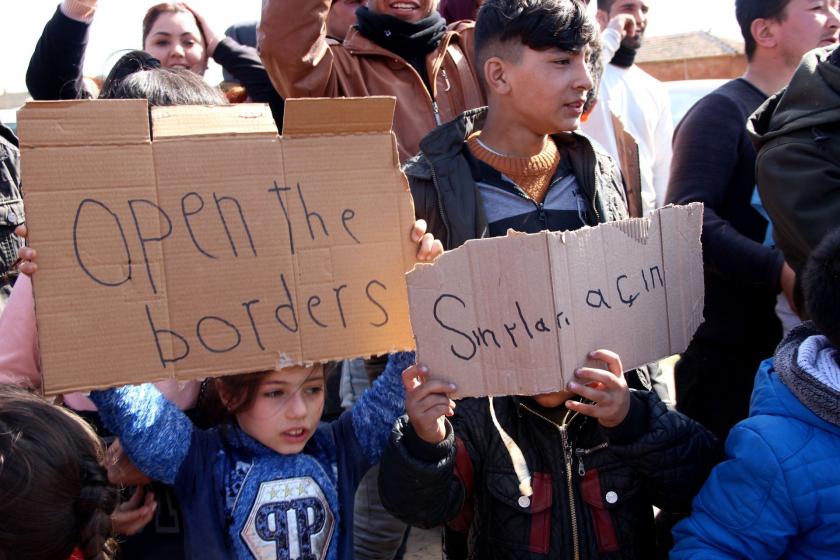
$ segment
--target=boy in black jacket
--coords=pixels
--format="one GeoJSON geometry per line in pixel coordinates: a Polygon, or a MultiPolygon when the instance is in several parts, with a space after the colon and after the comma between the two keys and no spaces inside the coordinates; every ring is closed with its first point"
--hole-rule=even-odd
{"type": "MultiPolygon", "coordinates": [[[[465,399],[456,406],[449,397],[454,388],[439,380],[427,380],[428,372],[422,365],[405,371],[407,417],[398,422],[380,466],[380,490],[385,506],[400,518],[414,525],[429,527],[444,524],[469,533],[469,555],[474,558],[653,558],[655,543],[652,506],[684,513],[718,455],[715,438],[695,422],[667,409],[651,391],[629,391],[619,356],[601,349],[590,355],[605,368],[581,368],[566,391],[526,398],[465,399]]],[[[421,142],[422,153],[406,165],[418,217],[429,222],[429,230],[451,250],[470,238],[503,235],[508,228],[529,232],[572,229],[627,217],[620,178],[612,162],[576,131],[585,99],[593,84],[585,61],[597,31],[577,0],[487,0],[478,15],[475,44],[489,102],[489,109],[472,111],[434,131],[421,142]]]]}

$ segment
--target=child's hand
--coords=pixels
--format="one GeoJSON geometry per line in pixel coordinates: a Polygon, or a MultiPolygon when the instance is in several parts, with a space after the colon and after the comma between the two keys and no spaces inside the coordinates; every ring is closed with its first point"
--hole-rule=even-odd
{"type": "Polygon", "coordinates": [[[626,417],[630,408],[630,396],[629,389],[623,375],[623,367],[619,356],[613,352],[601,349],[590,353],[589,358],[595,360],[599,360],[605,363],[608,370],[586,367],[578,369],[575,373],[575,380],[568,383],[569,390],[595,403],[586,404],[570,400],[565,403],[567,407],[584,415],[596,418],[602,426],[609,428],[619,425],[626,417]]]}
{"type": "Polygon", "coordinates": [[[439,380],[428,380],[429,371],[425,366],[415,365],[402,372],[402,378],[406,391],[405,406],[410,422],[418,436],[423,440],[432,444],[438,444],[446,438],[446,428],[445,417],[454,415],[455,402],[449,396],[457,389],[453,384],[439,380]]]}
{"type": "Polygon", "coordinates": [[[614,29],[620,33],[622,40],[628,36],[633,37],[636,35],[636,21],[634,17],[628,14],[618,14],[610,20],[607,26],[609,29],[614,29]]]}
{"type": "Polygon", "coordinates": [[[427,224],[423,219],[415,221],[411,234],[412,240],[418,244],[417,260],[421,262],[431,262],[445,251],[440,240],[435,239],[431,233],[427,233],[427,224]]]}
{"type": "MultiPolygon", "coordinates": [[[[19,271],[24,274],[31,276],[37,269],[37,265],[35,261],[37,254],[35,250],[27,246],[23,246],[19,252],[19,259],[16,265],[19,271]]],[[[25,225],[19,225],[15,230],[15,234],[24,239],[27,237],[27,229],[25,225]]]]}
{"type": "Polygon", "coordinates": [[[152,519],[157,507],[154,494],[150,489],[146,490],[141,486],[137,486],[133,495],[128,501],[120,504],[114,511],[111,516],[112,526],[114,533],[126,536],[130,536],[140,532],[152,519]]]}

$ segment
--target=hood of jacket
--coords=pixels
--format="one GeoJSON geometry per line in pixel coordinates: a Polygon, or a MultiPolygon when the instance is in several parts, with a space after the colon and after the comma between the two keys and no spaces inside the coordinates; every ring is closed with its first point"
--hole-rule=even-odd
{"type": "Polygon", "coordinates": [[[840,393],[812,379],[796,363],[801,344],[808,338],[818,334],[810,323],[804,323],[792,330],[779,346],[773,359],[764,361],[761,366],[756,377],[750,408],[750,416],[766,415],[790,417],[840,437],[840,393]]]}
{"type": "Polygon", "coordinates": [[[772,96],[752,115],[747,124],[748,130],[757,151],[765,144],[777,137],[789,134],[793,131],[815,127],[831,122],[840,122],[840,68],[828,61],[829,56],[833,53],[836,47],[813,50],[804,57],[787,88],[772,96]]]}

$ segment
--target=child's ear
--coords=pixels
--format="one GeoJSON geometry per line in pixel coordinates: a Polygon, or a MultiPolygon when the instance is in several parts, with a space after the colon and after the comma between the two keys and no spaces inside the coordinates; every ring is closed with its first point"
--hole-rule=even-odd
{"type": "Polygon", "coordinates": [[[508,78],[505,61],[497,57],[491,57],[486,60],[484,64],[484,71],[485,81],[489,90],[498,95],[504,95],[508,93],[511,87],[508,78]]]}
{"type": "Polygon", "coordinates": [[[233,395],[225,384],[219,379],[214,379],[213,382],[222,404],[228,412],[235,410],[242,402],[242,396],[233,395]]]}
{"type": "Polygon", "coordinates": [[[596,13],[596,20],[600,27],[601,31],[605,30],[609,23],[610,18],[608,13],[604,10],[599,9],[596,13]]]}

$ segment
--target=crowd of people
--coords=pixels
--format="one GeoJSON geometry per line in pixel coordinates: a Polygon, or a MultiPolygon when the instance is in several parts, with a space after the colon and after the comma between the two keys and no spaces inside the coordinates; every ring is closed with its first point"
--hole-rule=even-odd
{"type": "Polygon", "coordinates": [[[704,322],[675,366],[675,396],[657,362],[627,372],[612,350],[596,347],[562,392],[453,400],[457,387],[438,378],[411,353],[206,379],[108,388],[48,401],[37,395],[41,378],[32,276],[39,275],[36,249],[27,245],[18,138],[0,127],[0,559],[225,558],[401,559],[410,527],[440,527],[444,558],[744,558],[840,558],[840,277],[840,57],[838,0],[734,0],[735,14],[745,42],[747,71],[700,100],[674,130],[665,88],[635,63],[652,7],[641,0],[473,0],[264,0],[260,23],[234,25],[219,35],[187,4],[152,5],[141,24],[142,49],[123,55],[103,81],[82,73],[87,37],[99,0],[63,0],[42,31],[25,78],[34,99],[147,99],[150,106],[267,102],[281,131],[284,98],[396,96],[393,130],[417,216],[410,235],[419,260],[428,262],[468,241],[516,232],[566,231],[649,214],[666,203],[703,202],[704,322]],[[209,85],[202,76],[211,57],[226,70],[224,87],[209,85]]]}

